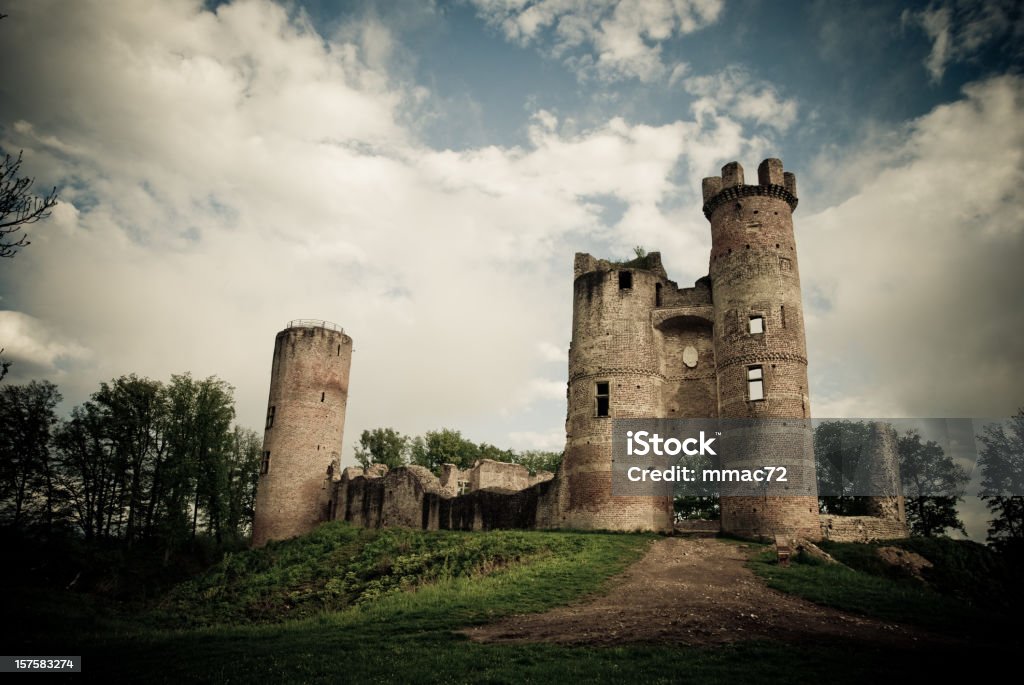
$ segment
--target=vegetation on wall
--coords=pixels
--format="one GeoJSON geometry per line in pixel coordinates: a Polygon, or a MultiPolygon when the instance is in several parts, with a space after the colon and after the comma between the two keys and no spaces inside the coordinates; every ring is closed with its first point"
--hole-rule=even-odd
{"type": "Polygon", "coordinates": [[[409,437],[401,434],[391,428],[377,428],[363,431],[355,450],[356,460],[365,468],[373,464],[382,464],[392,468],[411,464],[422,466],[440,476],[442,464],[453,464],[462,469],[470,469],[477,460],[486,459],[523,465],[533,474],[539,471],[557,471],[562,459],[562,453],[536,450],[515,451],[510,449],[502,449],[487,443],[476,443],[464,437],[460,431],[446,428],[427,432],[422,436],[409,437]]]}

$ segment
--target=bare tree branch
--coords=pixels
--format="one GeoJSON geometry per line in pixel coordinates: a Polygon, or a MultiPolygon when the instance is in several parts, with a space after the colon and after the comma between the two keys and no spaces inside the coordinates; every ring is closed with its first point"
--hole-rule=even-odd
{"type": "Polygon", "coordinates": [[[18,173],[22,162],[22,155],[20,151],[16,159],[6,154],[0,168],[0,257],[13,257],[19,249],[30,245],[23,227],[48,217],[57,200],[57,190],[55,186],[45,197],[37,197],[30,192],[34,179],[26,177],[19,177],[18,173]]]}

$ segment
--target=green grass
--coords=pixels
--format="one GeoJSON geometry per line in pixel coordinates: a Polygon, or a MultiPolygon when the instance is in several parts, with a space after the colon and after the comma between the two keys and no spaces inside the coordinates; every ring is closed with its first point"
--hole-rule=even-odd
{"type": "MultiPolygon", "coordinates": [[[[150,616],[163,627],[193,627],[222,624],[277,622],[360,606],[367,607],[390,595],[461,578],[478,578],[512,566],[524,566],[509,573],[531,575],[530,568],[563,574],[568,585],[553,597],[571,596],[595,589],[609,573],[614,573],[642,553],[650,536],[599,536],[579,534],[497,531],[484,534],[452,531],[423,532],[404,529],[368,530],[333,522],[300,539],[273,543],[262,549],[230,555],[205,574],[172,590],[150,616]],[[585,569],[601,569],[600,573],[587,573],[585,569]]],[[[529,606],[527,597],[516,597],[516,606],[529,606]]]]}
{"type": "Polygon", "coordinates": [[[947,550],[927,557],[935,565],[925,577],[944,578],[946,584],[924,583],[882,562],[875,553],[878,544],[826,543],[821,546],[842,564],[836,565],[799,554],[789,567],[779,567],[772,551],[764,551],[752,557],[750,566],[770,587],[823,605],[888,621],[912,624],[953,635],[979,637],[996,633],[1006,627],[1006,618],[990,609],[965,600],[964,596],[977,592],[957,584],[977,581],[976,575],[956,570],[949,557],[949,541],[922,545],[916,540],[889,542],[913,550],[947,550]]]}
{"type": "MultiPolygon", "coordinates": [[[[794,673],[809,681],[859,682],[882,666],[892,677],[916,675],[943,664],[939,653],[928,648],[912,651],[851,643],[792,644],[752,641],[706,648],[626,644],[605,649],[541,644],[505,645],[471,643],[457,630],[514,613],[542,611],[602,591],[615,592],[610,579],[645,553],[652,535],[510,531],[475,533],[362,530],[335,523],[303,538],[229,556],[206,573],[180,585],[143,613],[123,611],[99,598],[74,593],[25,595],[23,613],[8,622],[19,630],[8,646],[31,645],[33,653],[82,654],[89,678],[109,682],[292,682],[427,683],[674,682],[731,683],[754,676],[762,683],[793,682],[794,673]]],[[[819,573],[823,568],[797,565],[787,571],[819,573]]]]}

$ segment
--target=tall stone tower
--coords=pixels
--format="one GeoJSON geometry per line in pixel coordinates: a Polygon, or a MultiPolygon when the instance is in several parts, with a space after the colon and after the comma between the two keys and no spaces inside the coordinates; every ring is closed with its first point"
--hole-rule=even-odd
{"type": "Polygon", "coordinates": [[[670,497],[612,496],[612,419],[660,417],[663,391],[658,332],[651,325],[652,311],[662,296],[667,279],[656,252],[636,265],[621,266],[580,253],[576,255],[572,341],[570,345],[566,452],[559,480],[559,520],[551,522],[556,527],[619,530],[672,530],[672,503],[670,497]]]}
{"type": "Polygon", "coordinates": [[[797,204],[795,175],[784,171],[780,159],[766,159],[759,165],[757,185],[745,185],[743,168],[735,161],[722,168],[722,176],[703,179],[703,210],[711,225],[712,245],[709,270],[714,312],[714,341],[720,418],[755,419],[743,438],[758,448],[760,465],[787,466],[792,486],[780,486],[764,496],[721,497],[722,531],[753,537],[782,533],[817,539],[821,536],[816,494],[812,435],[808,421],[784,421],[810,418],[806,348],[798,264],[792,217],[797,204]]]}
{"type": "Polygon", "coordinates": [[[311,531],[323,518],[319,510],[320,492],[325,485],[324,474],[328,464],[337,460],[341,455],[353,340],[339,327],[326,321],[312,320],[294,320],[276,336],[259,482],[257,488],[252,545],[262,547],[267,541],[292,537],[311,531]]]}

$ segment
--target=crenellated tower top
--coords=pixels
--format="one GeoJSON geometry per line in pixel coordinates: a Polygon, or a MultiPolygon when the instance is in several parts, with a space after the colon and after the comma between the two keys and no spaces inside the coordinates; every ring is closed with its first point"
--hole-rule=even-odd
{"type": "Polygon", "coordinates": [[[744,168],[737,162],[731,162],[722,167],[722,176],[703,178],[702,189],[704,205],[703,211],[708,220],[716,208],[730,201],[749,196],[766,196],[779,198],[787,202],[793,211],[798,203],[796,188],[796,176],[792,173],[783,171],[783,162],[775,157],[764,160],[758,167],[758,185],[744,185],[744,168]]]}

